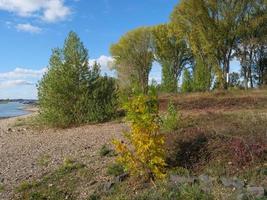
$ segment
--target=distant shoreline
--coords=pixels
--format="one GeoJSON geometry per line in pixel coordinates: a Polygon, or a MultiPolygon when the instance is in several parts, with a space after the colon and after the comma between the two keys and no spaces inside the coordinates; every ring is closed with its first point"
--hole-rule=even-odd
{"type": "Polygon", "coordinates": [[[20,115],[14,116],[4,117],[0,117],[0,120],[3,120],[13,118],[19,117],[26,116],[38,111],[38,107],[36,105],[28,104],[24,104],[24,106],[20,109],[22,110],[27,112],[27,113],[20,115]]]}

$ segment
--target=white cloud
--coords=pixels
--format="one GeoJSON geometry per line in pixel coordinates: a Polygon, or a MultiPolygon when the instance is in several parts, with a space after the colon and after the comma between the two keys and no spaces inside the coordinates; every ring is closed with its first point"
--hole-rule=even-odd
{"type": "Polygon", "coordinates": [[[99,58],[95,59],[91,59],[89,60],[89,64],[91,67],[94,63],[95,62],[96,62],[101,65],[101,70],[106,71],[107,71],[111,70],[112,62],[113,64],[114,60],[113,58],[109,56],[101,55],[99,58]]]}
{"type": "Polygon", "coordinates": [[[20,16],[25,17],[35,17],[40,18],[44,21],[49,22],[54,22],[66,19],[66,17],[70,15],[71,11],[69,7],[64,4],[64,0],[0,0],[0,9],[3,10],[14,13],[20,16]]]}
{"type": "Polygon", "coordinates": [[[6,81],[0,82],[0,89],[4,89],[18,86],[27,85],[32,85],[34,84],[30,82],[25,80],[8,80],[10,81],[6,81]]]}
{"type": "Polygon", "coordinates": [[[20,24],[16,25],[16,29],[19,31],[34,33],[40,33],[42,30],[40,27],[34,26],[28,23],[24,24],[20,24]]]}
{"type": "Polygon", "coordinates": [[[2,79],[6,79],[23,78],[38,78],[42,76],[47,70],[47,68],[39,69],[41,70],[36,70],[20,68],[16,68],[15,70],[8,72],[4,73],[0,73],[0,78],[2,79]]]}

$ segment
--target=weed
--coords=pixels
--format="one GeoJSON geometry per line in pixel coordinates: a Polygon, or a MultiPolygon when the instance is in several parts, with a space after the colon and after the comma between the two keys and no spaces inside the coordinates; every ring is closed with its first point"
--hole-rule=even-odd
{"type": "Polygon", "coordinates": [[[40,166],[47,167],[49,164],[51,157],[48,155],[44,155],[42,156],[37,160],[37,164],[40,166]]]}
{"type": "Polygon", "coordinates": [[[172,101],[170,102],[168,106],[168,111],[166,115],[164,116],[163,117],[163,122],[162,129],[165,131],[173,131],[178,129],[181,123],[181,115],[178,113],[176,108],[172,101]]]}
{"type": "Polygon", "coordinates": [[[115,163],[116,164],[109,165],[107,170],[107,174],[113,176],[118,176],[124,173],[124,167],[122,165],[115,163]]]}
{"type": "Polygon", "coordinates": [[[28,199],[41,200],[45,199],[54,200],[62,200],[67,199],[71,200],[76,198],[77,194],[75,192],[77,188],[81,187],[81,185],[88,181],[89,178],[91,178],[91,173],[86,173],[87,169],[86,169],[85,165],[66,159],[62,165],[55,171],[45,176],[38,181],[24,182],[16,189],[18,199],[28,199]]]}
{"type": "Polygon", "coordinates": [[[5,188],[3,184],[0,183],[0,193],[4,192],[5,188]]]}
{"type": "Polygon", "coordinates": [[[107,156],[112,157],[110,156],[115,156],[115,152],[112,148],[111,150],[106,144],[102,146],[99,152],[100,156],[102,157],[107,156]]]}

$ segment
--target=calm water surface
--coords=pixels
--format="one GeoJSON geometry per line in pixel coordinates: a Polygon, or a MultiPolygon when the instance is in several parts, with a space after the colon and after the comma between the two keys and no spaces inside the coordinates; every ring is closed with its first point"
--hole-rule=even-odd
{"type": "Polygon", "coordinates": [[[0,118],[9,117],[21,116],[22,115],[28,114],[28,112],[23,110],[23,109],[25,105],[17,102],[11,102],[7,103],[0,103],[0,118]]]}

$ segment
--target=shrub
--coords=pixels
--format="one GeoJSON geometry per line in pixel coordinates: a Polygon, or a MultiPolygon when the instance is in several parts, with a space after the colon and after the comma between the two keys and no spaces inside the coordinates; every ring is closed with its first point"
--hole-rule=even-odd
{"type": "Polygon", "coordinates": [[[167,131],[171,131],[176,130],[178,129],[180,124],[181,118],[180,114],[178,113],[176,108],[174,104],[171,101],[168,105],[168,110],[167,114],[163,117],[163,130],[167,131]]]}
{"type": "Polygon", "coordinates": [[[107,174],[113,176],[118,176],[124,173],[124,167],[120,164],[114,163],[116,164],[113,164],[109,166],[108,165],[107,174]]]}
{"type": "Polygon", "coordinates": [[[114,150],[110,149],[107,145],[103,145],[100,150],[99,153],[101,157],[107,156],[111,156],[115,155],[115,154],[114,150]]]}
{"type": "Polygon", "coordinates": [[[38,85],[38,93],[40,112],[42,120],[50,125],[64,127],[93,121],[96,122],[107,120],[111,118],[116,111],[116,101],[117,97],[115,80],[107,77],[101,77],[99,67],[99,66],[96,62],[94,66],[89,68],[88,63],[88,51],[75,33],[71,32],[65,42],[63,49],[55,49],[52,54],[48,71],[41,80],[38,85]]]}
{"type": "Polygon", "coordinates": [[[120,141],[114,141],[115,146],[117,151],[119,155],[118,162],[124,165],[126,170],[129,170],[132,174],[141,176],[147,179],[162,178],[164,177],[165,157],[165,149],[164,151],[165,138],[160,132],[160,124],[158,100],[156,96],[152,96],[138,95],[130,100],[125,106],[127,113],[126,119],[130,124],[131,129],[130,133],[125,134],[126,138],[129,140],[130,146],[120,141]]]}
{"type": "Polygon", "coordinates": [[[245,139],[239,138],[233,138],[230,143],[230,148],[233,161],[234,164],[241,167],[242,166],[248,165],[248,164],[257,160],[257,159],[261,159],[260,160],[263,158],[267,151],[266,145],[261,143],[262,142],[256,142],[252,140],[246,141],[245,139]]]}

